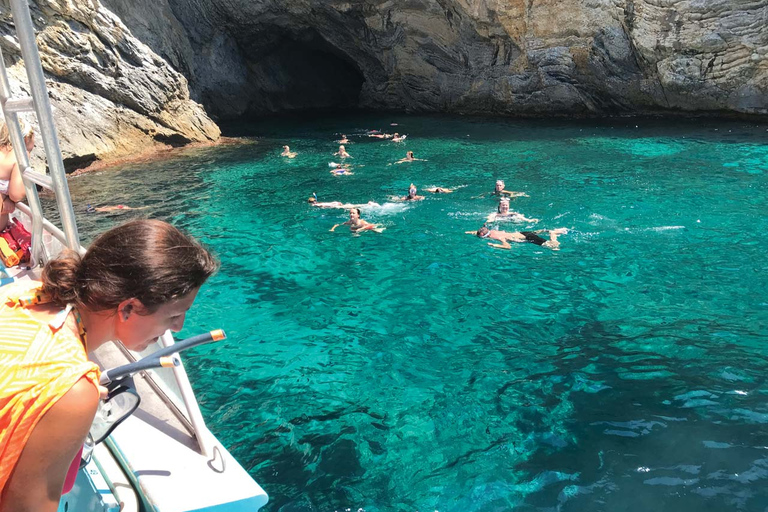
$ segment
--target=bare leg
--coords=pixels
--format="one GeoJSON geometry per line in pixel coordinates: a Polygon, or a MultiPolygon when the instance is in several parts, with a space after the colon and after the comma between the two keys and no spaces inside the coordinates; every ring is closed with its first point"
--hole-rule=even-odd
{"type": "Polygon", "coordinates": [[[565,234],[568,232],[567,228],[557,228],[559,229],[549,230],[550,238],[551,239],[543,244],[545,245],[553,250],[559,250],[560,244],[558,240],[557,241],[557,236],[561,234],[565,234]]]}

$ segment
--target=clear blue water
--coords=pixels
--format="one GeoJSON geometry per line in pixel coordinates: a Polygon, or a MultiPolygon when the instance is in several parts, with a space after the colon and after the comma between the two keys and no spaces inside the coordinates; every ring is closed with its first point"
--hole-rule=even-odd
{"type": "MultiPolygon", "coordinates": [[[[234,129],[255,137],[252,144],[183,151],[168,159],[75,178],[70,183],[84,239],[130,217],[145,215],[166,219],[200,237],[219,254],[223,268],[203,290],[182,335],[221,326],[230,336],[226,343],[197,349],[185,360],[210,427],[271,496],[269,512],[365,510],[370,511],[683,511],[764,510],[768,505],[768,314],[765,206],[768,202],[768,127],[735,122],[629,119],[577,123],[405,116],[267,121],[234,129]],[[497,204],[487,193],[498,177],[531,197],[514,200],[512,208],[541,221],[534,228],[569,227],[559,252],[519,243],[509,251],[495,250],[463,231],[477,229],[497,204]],[[384,233],[328,232],[331,226],[346,219],[345,211],[312,209],[305,200],[314,191],[323,200],[385,203],[392,194],[405,194],[409,184],[460,187],[453,195],[428,195],[423,202],[363,210],[363,218],[385,225],[384,233]],[[328,173],[339,132],[350,136],[355,175],[336,178],[328,173]],[[403,145],[356,136],[367,127],[409,134],[403,145]],[[142,211],[85,215],[85,203],[148,206],[142,211]],[[429,161],[390,166],[408,150],[429,161]],[[284,143],[300,154],[290,162],[278,156],[284,143]]],[[[532,227],[503,223],[501,229],[532,227]]]]}

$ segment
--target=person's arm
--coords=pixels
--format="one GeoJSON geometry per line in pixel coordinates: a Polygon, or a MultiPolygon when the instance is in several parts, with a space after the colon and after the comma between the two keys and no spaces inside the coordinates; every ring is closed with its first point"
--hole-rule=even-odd
{"type": "Polygon", "coordinates": [[[493,213],[489,214],[486,220],[486,223],[490,223],[495,221],[497,217],[497,213],[493,213]]]}
{"type": "Polygon", "coordinates": [[[13,213],[15,210],[15,202],[10,199],[9,197],[0,195],[2,198],[2,205],[0,208],[0,215],[3,215],[13,213]]]}
{"type": "Polygon", "coordinates": [[[511,245],[507,242],[509,241],[503,240],[505,241],[501,241],[501,244],[495,244],[491,242],[488,242],[488,245],[494,248],[501,249],[511,249],[511,245]]]}
{"type": "Polygon", "coordinates": [[[26,192],[25,190],[21,172],[18,163],[15,163],[12,170],[8,187],[8,197],[15,203],[24,200],[26,192]]]}
{"type": "Polygon", "coordinates": [[[96,387],[86,379],[81,379],[46,412],[34,428],[11,475],[0,503],[0,512],[55,512],[58,507],[65,478],[68,470],[85,439],[95,415],[98,404],[99,393],[96,387]]]}
{"type": "Polygon", "coordinates": [[[528,218],[521,214],[517,213],[516,216],[518,219],[524,222],[527,222],[534,223],[539,221],[539,219],[533,218],[528,218]]]}
{"type": "Polygon", "coordinates": [[[523,192],[518,192],[512,191],[504,190],[501,192],[508,195],[511,197],[529,197],[529,195],[523,192]]]}
{"type": "Polygon", "coordinates": [[[341,225],[343,224],[335,224],[330,230],[330,232],[334,232],[336,228],[340,226],[341,225]]]}
{"type": "Polygon", "coordinates": [[[465,234],[476,235],[477,233],[477,231],[465,231],[465,234]]]}

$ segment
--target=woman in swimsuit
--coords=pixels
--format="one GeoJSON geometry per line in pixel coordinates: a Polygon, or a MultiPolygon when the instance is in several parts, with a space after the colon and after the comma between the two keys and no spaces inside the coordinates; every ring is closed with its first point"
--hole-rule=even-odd
{"type": "MultiPolygon", "coordinates": [[[[11,142],[8,126],[4,124],[0,129],[0,200],[2,204],[0,208],[0,230],[6,226],[8,219],[8,214],[15,210],[15,203],[21,201],[25,198],[25,189],[21,174],[11,142]]],[[[32,126],[27,124],[20,120],[22,134],[27,152],[31,152],[35,144],[35,136],[32,126]]]]}
{"type": "Polygon", "coordinates": [[[291,152],[289,147],[290,146],[287,145],[283,146],[283,151],[280,156],[291,158],[291,159],[296,157],[298,153],[294,152],[291,152]]]}
{"type": "Polygon", "coordinates": [[[413,151],[407,151],[406,156],[406,157],[394,163],[398,164],[407,162],[420,161],[427,161],[423,159],[415,159],[413,151]]]}

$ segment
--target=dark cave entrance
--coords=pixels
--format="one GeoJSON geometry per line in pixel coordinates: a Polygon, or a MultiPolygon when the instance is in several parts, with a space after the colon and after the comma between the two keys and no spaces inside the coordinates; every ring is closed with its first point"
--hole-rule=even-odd
{"type": "Polygon", "coordinates": [[[360,94],[365,78],[356,64],[340,51],[315,34],[300,40],[284,38],[275,41],[268,52],[258,52],[263,55],[249,63],[249,83],[253,88],[247,114],[256,116],[265,114],[314,110],[325,111],[352,110],[358,107],[360,94]]]}

